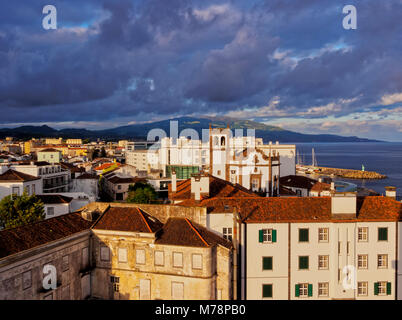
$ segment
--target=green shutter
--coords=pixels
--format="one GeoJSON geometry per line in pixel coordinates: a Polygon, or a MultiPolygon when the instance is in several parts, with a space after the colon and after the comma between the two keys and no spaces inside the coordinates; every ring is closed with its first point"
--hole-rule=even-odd
{"type": "Polygon", "coordinates": [[[300,293],[299,284],[296,284],[295,287],[295,296],[298,297],[299,297],[300,293]]]}
{"type": "Polygon", "coordinates": [[[374,295],[378,295],[379,291],[379,285],[376,281],[374,284],[374,295]]]}
{"type": "Polygon", "coordinates": [[[259,242],[262,243],[263,241],[263,230],[259,230],[259,242]]]}
{"type": "Polygon", "coordinates": [[[301,270],[310,268],[309,267],[309,257],[307,256],[300,256],[299,259],[299,269],[301,270]]]}
{"type": "Polygon", "coordinates": [[[263,257],[263,270],[272,270],[272,257],[263,257]]]}
{"type": "Polygon", "coordinates": [[[391,295],[391,282],[387,282],[387,295],[391,295]]]}
{"type": "Polygon", "coordinates": [[[272,298],[272,285],[270,284],[266,285],[263,285],[263,298],[272,298]]]}
{"type": "Polygon", "coordinates": [[[378,240],[383,241],[387,241],[388,239],[388,228],[378,228],[378,240]]]}
{"type": "Polygon", "coordinates": [[[313,285],[312,284],[308,284],[308,296],[311,297],[312,297],[313,293],[313,285]]]}
{"type": "Polygon", "coordinates": [[[308,242],[309,240],[309,229],[299,229],[299,242],[308,242]]]}
{"type": "Polygon", "coordinates": [[[274,230],[273,228],[272,233],[272,242],[276,242],[277,240],[277,230],[274,230]]]}

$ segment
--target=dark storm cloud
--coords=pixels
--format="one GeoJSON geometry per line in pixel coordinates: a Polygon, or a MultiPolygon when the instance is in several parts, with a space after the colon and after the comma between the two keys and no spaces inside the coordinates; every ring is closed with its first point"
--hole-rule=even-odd
{"type": "Polygon", "coordinates": [[[169,0],[65,1],[57,0],[52,3],[57,7],[59,29],[46,31],[41,25],[43,1],[5,2],[0,3],[0,91],[1,123],[47,121],[98,121],[122,117],[134,117],[139,114],[157,114],[161,115],[240,111],[244,108],[266,106],[273,97],[279,97],[275,112],[293,114],[300,117],[341,116],[354,112],[369,110],[385,96],[402,92],[402,61],[400,57],[402,49],[402,2],[397,0],[381,1],[372,0],[347,2],[356,5],[358,13],[358,30],[349,31],[342,29],[342,3],[330,0],[297,0],[237,1],[212,0],[204,1],[169,0]]]}

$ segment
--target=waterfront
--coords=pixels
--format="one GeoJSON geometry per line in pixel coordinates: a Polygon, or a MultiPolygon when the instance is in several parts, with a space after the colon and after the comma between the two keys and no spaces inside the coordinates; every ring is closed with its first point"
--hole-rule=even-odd
{"type": "Polygon", "coordinates": [[[402,172],[401,168],[402,160],[402,143],[387,143],[379,142],[373,143],[296,143],[297,149],[304,164],[312,164],[312,148],[314,148],[318,166],[322,166],[340,168],[361,170],[363,164],[366,171],[374,171],[386,175],[387,179],[373,180],[356,180],[340,178],[335,178],[335,180],[340,180],[353,183],[360,187],[372,189],[383,195],[385,186],[394,186],[398,187],[398,194],[402,194],[402,172]]]}

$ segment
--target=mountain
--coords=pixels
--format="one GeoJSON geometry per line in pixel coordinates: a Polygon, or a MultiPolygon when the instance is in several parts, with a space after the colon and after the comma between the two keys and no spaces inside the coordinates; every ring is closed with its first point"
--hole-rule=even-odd
{"type": "MultiPolygon", "coordinates": [[[[355,137],[345,137],[336,135],[324,134],[304,134],[282,129],[282,128],[248,120],[241,120],[224,117],[216,118],[206,118],[182,117],[155,122],[129,125],[103,130],[71,129],[65,129],[57,130],[45,125],[41,126],[24,126],[12,129],[8,128],[0,129],[0,139],[10,135],[18,138],[27,139],[34,137],[38,138],[49,137],[78,138],[84,138],[95,139],[99,138],[112,140],[121,139],[125,139],[146,140],[148,132],[153,129],[162,129],[168,137],[170,134],[170,121],[178,121],[178,129],[179,133],[185,129],[192,129],[196,131],[201,138],[203,129],[208,129],[210,124],[213,127],[226,127],[228,124],[232,130],[237,129],[255,129],[256,136],[263,138],[265,143],[278,141],[282,143],[311,142],[370,142],[377,141],[355,137]]],[[[242,134],[247,135],[246,130],[242,134]]]]}

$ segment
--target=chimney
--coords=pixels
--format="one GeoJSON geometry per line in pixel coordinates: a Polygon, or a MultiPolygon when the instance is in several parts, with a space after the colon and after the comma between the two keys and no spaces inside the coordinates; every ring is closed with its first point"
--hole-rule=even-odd
{"type": "Polygon", "coordinates": [[[344,219],[352,218],[356,218],[357,208],[357,192],[332,192],[331,197],[331,213],[333,218],[341,218],[339,219],[346,218],[344,219]]]}
{"type": "MultiPolygon", "coordinates": [[[[318,182],[322,183],[322,179],[321,176],[318,180],[318,182]]],[[[332,188],[332,185],[331,186],[332,188]]]]}
{"type": "Polygon", "coordinates": [[[386,197],[388,197],[392,198],[396,200],[396,187],[390,186],[386,186],[385,189],[386,190],[385,193],[386,197]]]}
{"type": "Polygon", "coordinates": [[[337,190],[335,188],[335,183],[333,182],[331,182],[331,190],[333,191],[337,190]]]}
{"type": "Polygon", "coordinates": [[[195,195],[195,200],[200,200],[201,196],[201,192],[204,195],[209,196],[209,175],[205,174],[194,174],[191,178],[191,193],[195,195]]]}
{"type": "Polygon", "coordinates": [[[172,172],[171,178],[172,192],[176,192],[177,188],[177,178],[175,169],[173,169],[172,172]]]}

